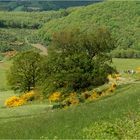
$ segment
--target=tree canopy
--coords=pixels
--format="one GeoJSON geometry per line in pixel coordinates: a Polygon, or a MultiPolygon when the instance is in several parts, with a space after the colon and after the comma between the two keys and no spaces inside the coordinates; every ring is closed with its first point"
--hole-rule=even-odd
{"type": "Polygon", "coordinates": [[[36,85],[40,78],[41,72],[41,66],[40,68],[42,58],[41,57],[39,53],[31,51],[26,51],[28,52],[24,52],[17,55],[13,61],[13,65],[11,66],[10,71],[8,75],[8,79],[9,83],[12,87],[13,89],[17,90],[26,91],[30,91],[31,89],[36,87],[36,85]]]}
{"type": "Polygon", "coordinates": [[[79,29],[63,30],[64,31],[54,33],[53,38],[52,44],[49,49],[49,52],[44,69],[46,75],[45,75],[43,80],[45,84],[46,92],[51,92],[56,90],[77,91],[82,90],[86,88],[95,87],[99,85],[101,85],[107,82],[107,76],[108,74],[113,72],[114,70],[110,65],[112,58],[108,55],[108,51],[109,52],[115,48],[115,42],[110,33],[108,30],[101,28],[100,29],[94,30],[90,32],[82,33],[79,29]]]}

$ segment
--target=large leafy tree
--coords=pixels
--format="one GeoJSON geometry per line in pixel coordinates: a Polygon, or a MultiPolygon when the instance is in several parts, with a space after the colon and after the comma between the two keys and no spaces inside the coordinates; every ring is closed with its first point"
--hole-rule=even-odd
{"type": "Polygon", "coordinates": [[[11,85],[13,89],[23,91],[29,91],[33,88],[35,88],[40,78],[41,68],[41,62],[42,58],[39,53],[31,51],[26,51],[28,52],[24,52],[17,55],[13,61],[13,63],[10,69],[8,76],[8,81],[10,85],[11,85]]]}
{"type": "Polygon", "coordinates": [[[108,53],[115,48],[115,42],[111,35],[109,31],[103,28],[99,28],[101,29],[92,30],[92,29],[88,32],[82,32],[78,29],[65,30],[60,32],[54,33],[53,38],[52,44],[49,49],[49,54],[47,60],[46,65],[44,68],[44,73],[46,73],[45,77],[44,82],[46,78],[45,87],[47,92],[51,92],[55,90],[77,91],[92,87],[92,88],[103,84],[107,81],[107,76],[108,74],[113,72],[114,70],[110,65],[110,64],[112,60],[108,53]]]}

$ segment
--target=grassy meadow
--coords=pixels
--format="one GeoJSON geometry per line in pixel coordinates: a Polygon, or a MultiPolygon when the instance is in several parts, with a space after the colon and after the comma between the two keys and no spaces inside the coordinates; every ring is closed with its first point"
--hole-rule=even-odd
{"type": "Polygon", "coordinates": [[[120,58],[114,58],[113,61],[113,66],[117,68],[118,71],[129,70],[136,70],[136,68],[140,67],[140,59],[121,59],[123,58],[119,59],[120,58]]]}
{"type": "MultiPolygon", "coordinates": [[[[82,104],[68,108],[69,109],[52,110],[50,106],[47,101],[35,101],[19,107],[15,108],[5,108],[4,101],[9,97],[15,95],[13,91],[6,91],[2,90],[7,87],[6,86],[5,70],[7,70],[10,62],[5,62],[0,64],[0,73],[2,78],[0,80],[0,89],[1,87],[0,96],[0,134],[0,138],[9,139],[14,139],[27,138],[25,139],[34,138],[46,138],[44,139],[51,138],[83,138],[83,129],[88,126],[92,123],[102,121],[112,122],[119,118],[123,118],[127,116],[131,112],[139,112],[140,97],[139,93],[140,89],[140,82],[123,85],[120,85],[115,92],[110,94],[109,96],[103,97],[99,100],[88,103],[82,104]]],[[[138,68],[140,60],[132,59],[114,59],[113,61],[118,70],[133,69],[138,68]]]]}
{"type": "Polygon", "coordinates": [[[0,62],[0,90],[7,90],[8,89],[6,77],[8,69],[9,69],[11,62],[9,61],[4,61],[0,62]]]}

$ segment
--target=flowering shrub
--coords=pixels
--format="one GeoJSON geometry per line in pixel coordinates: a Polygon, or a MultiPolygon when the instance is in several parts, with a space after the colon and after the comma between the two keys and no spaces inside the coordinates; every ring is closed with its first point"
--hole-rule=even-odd
{"type": "Polygon", "coordinates": [[[6,100],[5,102],[5,106],[10,107],[15,107],[20,106],[28,102],[28,101],[32,101],[33,100],[38,96],[34,90],[30,91],[26,93],[25,93],[22,95],[18,97],[19,96],[13,96],[6,100]]]}
{"type": "Polygon", "coordinates": [[[5,106],[10,107],[15,107],[20,106],[26,103],[26,100],[25,100],[21,98],[16,96],[13,96],[11,97],[5,101],[5,106]]]}
{"type": "Polygon", "coordinates": [[[117,85],[116,83],[112,83],[112,84],[105,92],[107,93],[112,92],[116,89],[117,85]]]}
{"type": "Polygon", "coordinates": [[[55,92],[49,96],[48,99],[48,100],[52,102],[56,102],[60,100],[61,96],[61,93],[59,92],[55,92]]]}
{"type": "Polygon", "coordinates": [[[79,98],[78,100],[77,93],[75,91],[74,93],[70,93],[69,100],[70,104],[74,105],[72,104],[78,104],[79,102],[79,98]]]}
{"type": "Polygon", "coordinates": [[[108,77],[107,77],[109,81],[114,80],[120,80],[121,75],[118,73],[114,74],[110,75],[112,74],[108,75],[108,77]]]}
{"type": "Polygon", "coordinates": [[[37,95],[34,90],[32,90],[22,95],[21,97],[23,100],[30,101],[34,100],[37,95]]]}
{"type": "Polygon", "coordinates": [[[140,68],[139,66],[136,70],[139,74],[140,71],[140,68]]]}
{"type": "Polygon", "coordinates": [[[68,97],[67,95],[63,101],[64,108],[66,106],[75,105],[73,104],[78,104],[80,102],[77,96],[77,93],[75,91],[74,93],[70,93],[68,97]]]}
{"type": "Polygon", "coordinates": [[[88,99],[90,100],[94,100],[98,98],[99,96],[99,95],[95,90],[88,99]]]}
{"type": "Polygon", "coordinates": [[[109,87],[101,91],[99,91],[97,92],[96,90],[92,91],[92,94],[90,91],[86,91],[80,94],[78,94],[75,92],[67,94],[61,95],[61,93],[59,92],[55,92],[48,97],[48,100],[52,102],[57,102],[56,106],[55,104],[54,107],[55,108],[64,108],[64,109],[69,107],[69,106],[78,104],[84,102],[94,101],[95,100],[103,96],[106,96],[110,94],[110,92],[112,92],[116,89],[117,85],[114,81],[109,87]]]}

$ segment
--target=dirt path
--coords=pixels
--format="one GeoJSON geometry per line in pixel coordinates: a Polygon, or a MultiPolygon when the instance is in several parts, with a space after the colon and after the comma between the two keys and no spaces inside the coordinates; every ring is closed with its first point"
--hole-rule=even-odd
{"type": "Polygon", "coordinates": [[[36,48],[42,51],[41,52],[40,54],[44,55],[48,55],[48,52],[46,47],[41,44],[29,44],[36,48]]]}
{"type": "Polygon", "coordinates": [[[39,43],[37,44],[32,44],[27,40],[29,39],[25,38],[25,42],[28,44],[29,44],[34,47],[42,51],[41,52],[40,54],[44,55],[48,55],[48,51],[46,47],[43,45],[39,43]]]}

